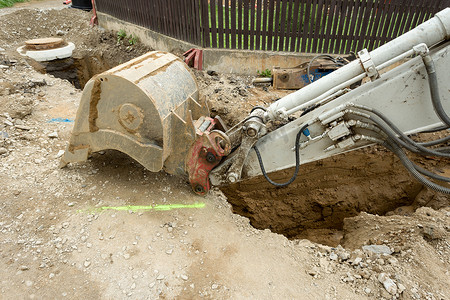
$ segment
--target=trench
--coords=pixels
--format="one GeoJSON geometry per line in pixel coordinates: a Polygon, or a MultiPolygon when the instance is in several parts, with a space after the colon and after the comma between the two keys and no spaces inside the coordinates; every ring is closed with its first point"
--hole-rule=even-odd
{"type": "Polygon", "coordinates": [[[57,78],[63,79],[69,81],[76,89],[83,89],[86,83],[95,75],[103,72],[117,65],[106,60],[98,55],[86,55],[82,56],[76,56],[64,59],[58,59],[46,62],[32,62],[32,66],[38,71],[42,73],[46,73],[52,75],[57,78]]]}
{"type": "MultiPolygon", "coordinates": [[[[416,207],[431,203],[436,194],[432,192],[423,196],[424,187],[410,175],[395,156],[382,148],[372,147],[343,154],[323,160],[303,165],[297,179],[289,187],[280,188],[272,186],[262,176],[221,188],[232,207],[233,212],[248,218],[252,226],[258,229],[269,229],[290,239],[305,239],[336,247],[344,237],[343,226],[345,218],[356,216],[361,212],[382,215],[414,211],[416,207]]],[[[40,64],[41,71],[69,81],[77,88],[82,89],[90,78],[117,65],[98,56],[88,55],[81,57],[76,57],[40,64]]],[[[269,174],[272,180],[283,182],[292,175],[293,169],[269,174]]],[[[437,163],[423,160],[422,165],[430,164],[435,167],[437,163]]],[[[220,103],[211,103],[213,107],[220,103]]]]}
{"type": "MultiPolygon", "coordinates": [[[[320,161],[302,165],[297,179],[290,185],[284,188],[275,187],[266,181],[262,176],[221,188],[231,204],[235,213],[247,217],[255,228],[262,229],[269,229],[273,232],[285,235],[288,239],[306,239],[331,246],[337,246],[344,236],[343,227],[344,219],[355,216],[362,212],[380,215],[390,215],[395,214],[408,215],[420,206],[429,205],[438,198],[437,193],[427,190],[407,172],[397,158],[392,153],[376,148],[369,148],[346,153],[320,161]]],[[[284,182],[294,173],[292,169],[269,174],[273,181],[284,182]]]]}

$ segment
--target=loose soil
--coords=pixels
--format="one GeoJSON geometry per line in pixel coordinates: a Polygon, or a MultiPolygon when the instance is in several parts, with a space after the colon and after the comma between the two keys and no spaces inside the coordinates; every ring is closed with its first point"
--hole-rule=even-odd
{"type": "MultiPolygon", "coordinates": [[[[89,27],[90,13],[72,9],[48,10],[16,9],[12,14],[0,14],[0,64],[4,66],[0,71],[0,268],[0,299],[88,298],[93,299],[198,299],[287,299],[449,299],[448,275],[450,254],[449,241],[450,213],[448,197],[426,190],[410,176],[390,153],[376,146],[302,166],[302,175],[287,189],[274,188],[261,178],[214,190],[205,198],[194,195],[185,180],[162,173],[151,173],[122,153],[111,151],[94,154],[89,161],[59,170],[59,158],[68,141],[73,123],[63,121],[74,119],[82,92],[70,82],[36,70],[37,64],[18,55],[15,49],[31,38],[59,36],[76,44],[74,58],[85,65],[76,67],[77,72],[86,69],[86,75],[78,76],[80,86],[92,75],[151,50],[141,44],[132,46],[117,44],[116,33],[89,27]],[[189,208],[164,211],[95,211],[102,206],[190,204],[205,203],[204,208],[189,208]]],[[[251,85],[251,77],[195,72],[201,92],[209,101],[212,113],[220,115],[230,126],[243,118],[254,105],[267,105],[288,92],[251,85]]],[[[420,162],[422,166],[449,176],[449,162],[431,158],[420,162]]],[[[291,169],[270,176],[281,181],[290,175],[291,169]]],[[[423,140],[434,136],[421,135],[423,140]]]]}

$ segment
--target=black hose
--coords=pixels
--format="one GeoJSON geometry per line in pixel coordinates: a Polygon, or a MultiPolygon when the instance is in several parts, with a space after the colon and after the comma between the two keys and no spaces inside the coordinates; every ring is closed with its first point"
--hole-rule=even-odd
{"type": "MultiPolygon", "coordinates": [[[[449,135],[445,137],[440,139],[428,142],[417,143],[420,145],[427,147],[436,145],[441,144],[450,140],[450,135],[449,135]]],[[[435,148],[434,150],[436,150],[435,148]]]]}
{"type": "Polygon", "coordinates": [[[427,55],[422,58],[425,65],[428,76],[428,79],[433,107],[436,113],[442,122],[448,126],[450,126],[450,117],[446,113],[442,105],[439,93],[439,88],[437,80],[437,76],[435,68],[435,64],[430,55],[427,55]]]}
{"type": "Polygon", "coordinates": [[[422,131],[422,133],[433,133],[435,132],[444,130],[449,129],[449,126],[445,125],[441,125],[443,126],[440,126],[436,128],[428,130],[422,131]]]}
{"type": "Polygon", "coordinates": [[[446,182],[450,182],[450,178],[443,176],[439,175],[424,169],[416,165],[414,165],[416,170],[422,174],[431,178],[446,182]]]}
{"type": "Polygon", "coordinates": [[[364,110],[372,112],[388,125],[390,127],[386,127],[382,122],[380,122],[375,118],[371,117],[370,119],[376,123],[382,128],[385,133],[389,135],[389,137],[397,141],[401,145],[405,148],[412,152],[422,154],[444,157],[450,157],[450,155],[445,153],[426,148],[413,140],[407,136],[391,121],[383,114],[377,110],[372,108],[367,108],[360,106],[356,105],[355,107],[364,110]],[[396,134],[400,136],[400,138],[397,137],[396,134]]]}
{"type": "Polygon", "coordinates": [[[296,178],[297,177],[300,165],[300,164],[299,141],[302,133],[307,128],[308,124],[305,124],[296,135],[295,148],[295,153],[296,161],[295,170],[293,175],[287,182],[283,183],[278,183],[271,180],[268,176],[265,170],[262,158],[260,153],[256,145],[252,147],[255,150],[259,163],[262,173],[267,181],[273,185],[279,187],[284,187],[292,183],[296,178]]]}
{"type": "Polygon", "coordinates": [[[447,194],[450,194],[450,189],[437,184],[429,180],[420,174],[420,173],[416,168],[417,166],[413,163],[409,159],[403,151],[397,144],[390,141],[385,141],[384,146],[394,152],[399,158],[402,163],[405,167],[416,179],[429,188],[435,191],[447,194]]]}

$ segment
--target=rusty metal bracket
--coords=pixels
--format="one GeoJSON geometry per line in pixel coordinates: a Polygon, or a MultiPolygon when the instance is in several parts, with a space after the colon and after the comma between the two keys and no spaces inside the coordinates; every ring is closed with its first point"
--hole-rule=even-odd
{"type": "Polygon", "coordinates": [[[203,50],[192,48],[182,54],[185,58],[184,60],[187,65],[192,67],[198,70],[202,70],[203,56],[203,50]]]}
{"type": "Polygon", "coordinates": [[[220,163],[222,157],[227,156],[231,151],[231,144],[227,135],[223,131],[213,129],[220,126],[220,120],[204,117],[196,124],[196,128],[197,138],[189,150],[186,161],[186,170],[189,176],[189,180],[193,190],[197,194],[202,195],[206,195],[210,188],[209,173],[214,167],[220,163]]]}

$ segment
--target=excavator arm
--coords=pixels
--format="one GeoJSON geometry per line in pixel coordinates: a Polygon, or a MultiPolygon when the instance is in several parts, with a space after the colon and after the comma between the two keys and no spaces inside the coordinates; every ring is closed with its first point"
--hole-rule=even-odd
{"type": "MultiPolygon", "coordinates": [[[[431,188],[448,193],[449,189],[432,182],[428,178],[449,181],[441,176],[432,174],[415,165],[409,160],[402,149],[424,155],[448,158],[450,154],[444,151],[434,150],[411,140],[407,135],[430,130],[450,127],[450,122],[446,111],[450,111],[450,8],[438,13],[434,18],[405,34],[371,52],[363,50],[358,53],[358,59],[327,76],[277,101],[267,108],[257,107],[244,122],[225,133],[231,137],[231,143],[241,145],[209,174],[212,185],[219,186],[262,175],[275,186],[286,186],[294,180],[300,165],[364,147],[375,143],[383,145],[398,155],[405,166],[420,181],[431,188]],[[290,180],[284,183],[273,182],[268,175],[269,173],[295,167],[294,174],[290,180]],[[268,123],[274,121],[285,121],[293,115],[296,119],[268,134],[266,128],[268,123]],[[368,82],[350,90],[351,85],[363,79],[368,82]]],[[[442,142],[449,140],[447,136],[442,142]]]]}
{"type": "Polygon", "coordinates": [[[61,162],[61,166],[87,159],[92,152],[108,149],[124,152],[150,170],[156,172],[163,170],[168,173],[187,177],[196,194],[205,195],[212,186],[221,186],[262,175],[274,185],[285,186],[294,181],[301,164],[326,158],[373,144],[381,144],[398,155],[407,169],[426,186],[444,193],[450,193],[450,188],[437,184],[435,180],[449,182],[448,178],[427,171],[414,164],[405,154],[405,150],[419,154],[445,158],[450,156],[447,149],[429,147],[450,141],[450,137],[424,144],[414,142],[407,135],[424,131],[450,128],[450,119],[446,112],[450,111],[450,8],[447,8],[425,23],[371,52],[360,50],[357,59],[328,75],[266,107],[255,107],[246,118],[231,128],[227,128],[219,117],[211,118],[205,100],[200,97],[196,81],[188,66],[173,54],[154,51],[95,76],[85,86],[70,140],[61,162]],[[294,175],[285,183],[272,182],[269,173],[295,167],[294,175]],[[272,130],[279,121],[285,125],[272,130]],[[355,88],[353,83],[366,82],[355,88]]]}

